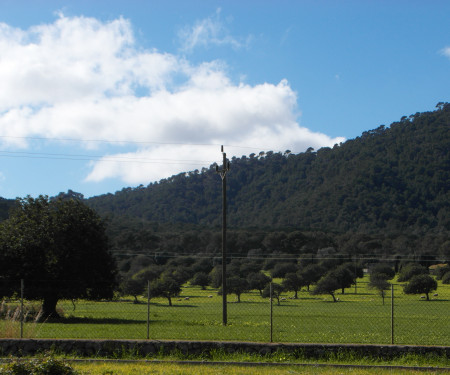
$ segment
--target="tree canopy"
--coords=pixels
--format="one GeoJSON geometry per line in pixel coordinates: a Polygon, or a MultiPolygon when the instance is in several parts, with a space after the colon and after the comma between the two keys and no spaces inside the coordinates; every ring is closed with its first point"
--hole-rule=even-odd
{"type": "Polygon", "coordinates": [[[426,295],[426,300],[428,301],[430,292],[437,289],[437,282],[432,276],[424,274],[414,275],[405,286],[404,289],[405,294],[422,294],[422,293],[426,295]]]}
{"type": "Polygon", "coordinates": [[[10,295],[16,292],[21,279],[25,279],[25,299],[43,300],[41,318],[58,317],[56,306],[58,300],[63,298],[74,299],[80,298],[95,299],[112,298],[116,282],[116,270],[115,263],[108,250],[108,241],[102,220],[94,211],[79,200],[50,200],[43,195],[36,198],[29,197],[17,200],[15,207],[9,219],[0,223],[0,283],[4,286],[0,290],[3,295],[10,295]]]}

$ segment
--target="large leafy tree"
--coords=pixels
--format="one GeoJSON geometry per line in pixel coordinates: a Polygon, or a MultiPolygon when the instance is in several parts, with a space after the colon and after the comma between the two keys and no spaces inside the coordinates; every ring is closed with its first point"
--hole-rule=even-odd
{"type": "Polygon", "coordinates": [[[167,298],[170,307],[172,305],[172,299],[178,296],[181,292],[181,283],[177,280],[171,276],[166,274],[157,279],[150,283],[150,298],[159,297],[167,298]]]}
{"type": "Polygon", "coordinates": [[[329,272],[320,279],[317,284],[315,288],[312,292],[313,295],[328,294],[332,296],[334,302],[338,302],[335,296],[335,291],[340,288],[341,288],[341,284],[338,279],[333,273],[334,272],[329,272]]]}
{"type": "MultiPolygon", "coordinates": [[[[237,298],[237,302],[239,303],[241,302],[240,298],[241,294],[247,292],[249,289],[249,284],[246,279],[236,276],[232,276],[228,278],[227,279],[227,294],[236,294],[237,298]]],[[[219,289],[219,293],[221,296],[222,292],[222,288],[219,289]]]]}
{"type": "Polygon", "coordinates": [[[298,275],[298,273],[287,273],[284,278],[282,282],[282,285],[285,291],[293,291],[294,293],[294,298],[297,299],[298,297],[298,292],[305,283],[301,276],[298,275]]]}
{"type": "Polygon", "coordinates": [[[405,285],[404,290],[404,294],[422,294],[422,293],[426,295],[426,300],[428,301],[430,292],[437,289],[437,283],[435,279],[429,275],[423,274],[413,276],[410,280],[409,283],[405,285]]]}
{"type": "Polygon", "coordinates": [[[247,277],[247,281],[249,285],[249,289],[251,290],[255,289],[259,291],[261,296],[262,296],[262,292],[265,287],[271,280],[271,278],[263,273],[264,272],[256,272],[254,273],[250,273],[247,277]]]}
{"type": "Polygon", "coordinates": [[[108,242],[103,223],[95,211],[88,207],[79,200],[50,200],[45,195],[37,198],[29,197],[17,200],[16,205],[9,218],[0,224],[0,282],[3,286],[0,293],[7,296],[16,293],[20,278],[25,280],[24,298],[35,300],[43,300],[40,319],[57,318],[56,306],[59,299],[76,299],[80,298],[93,299],[111,298],[116,284],[116,265],[108,250],[108,242]]]}
{"type": "Polygon", "coordinates": [[[304,284],[307,288],[308,292],[309,291],[310,285],[315,283],[322,277],[324,273],[324,269],[320,266],[316,264],[309,264],[299,271],[299,277],[301,277],[304,282],[304,284]]]}

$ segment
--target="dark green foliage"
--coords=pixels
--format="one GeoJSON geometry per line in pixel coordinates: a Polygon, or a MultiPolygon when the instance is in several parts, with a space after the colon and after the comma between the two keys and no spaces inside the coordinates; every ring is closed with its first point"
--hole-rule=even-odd
{"type": "Polygon", "coordinates": [[[122,296],[127,296],[131,295],[135,298],[134,303],[138,304],[138,301],[137,296],[142,294],[144,292],[145,288],[145,284],[140,280],[139,280],[132,278],[126,278],[120,283],[119,288],[122,296]]]}
{"type": "Polygon", "coordinates": [[[448,272],[447,273],[443,275],[442,279],[442,283],[445,284],[450,284],[450,271],[448,272]]]}
{"type": "Polygon", "coordinates": [[[210,282],[208,274],[207,274],[203,272],[197,272],[194,276],[190,281],[191,286],[192,285],[199,286],[204,290],[206,289],[206,286],[208,286],[210,282]]]}
{"type": "Polygon", "coordinates": [[[150,298],[159,297],[167,298],[168,302],[169,302],[169,306],[172,306],[172,299],[180,294],[181,290],[181,283],[176,280],[171,276],[165,275],[157,279],[150,283],[150,298]]]}
{"type": "Polygon", "coordinates": [[[277,300],[277,304],[280,305],[280,299],[281,295],[284,291],[284,287],[281,285],[277,283],[270,283],[272,284],[267,284],[262,293],[262,297],[265,298],[270,298],[270,293],[272,288],[272,298],[278,299],[277,300]]]}
{"type": "Polygon", "coordinates": [[[325,271],[322,267],[316,264],[310,264],[303,268],[299,271],[299,275],[302,279],[304,283],[305,286],[307,286],[308,292],[311,284],[315,284],[323,275],[325,271]]]}
{"type": "Polygon", "coordinates": [[[266,285],[270,283],[271,282],[271,278],[263,273],[261,272],[256,272],[249,274],[247,278],[247,281],[249,285],[249,290],[253,290],[255,289],[259,291],[261,296],[262,296],[262,292],[266,285]]]}
{"type": "Polygon", "coordinates": [[[9,216],[9,211],[14,207],[15,203],[15,201],[2,198],[0,198],[0,221],[7,219],[9,216]]]}
{"type": "Polygon", "coordinates": [[[330,272],[330,273],[337,281],[340,288],[341,288],[342,294],[344,294],[345,288],[349,288],[352,284],[353,285],[356,279],[355,272],[353,272],[353,266],[351,263],[347,263],[339,266],[335,269],[330,272]]]}
{"type": "MultiPolygon", "coordinates": [[[[390,275],[378,272],[372,272],[370,276],[369,287],[369,288],[376,289],[379,293],[382,298],[383,304],[384,306],[386,292],[385,294],[386,289],[387,291],[391,286],[391,285],[387,280],[391,278],[393,278],[393,276],[391,277],[390,275]]],[[[382,270],[381,266],[379,269],[382,270]]]]}
{"type": "Polygon", "coordinates": [[[387,264],[379,263],[380,264],[376,264],[371,270],[371,275],[381,274],[385,276],[384,278],[387,280],[388,280],[392,279],[395,275],[395,272],[393,268],[387,264]]]}
{"type": "Polygon", "coordinates": [[[138,281],[145,287],[147,286],[147,282],[150,281],[150,282],[156,279],[160,276],[163,271],[163,267],[161,266],[155,265],[151,265],[147,267],[142,269],[138,272],[136,274],[132,275],[133,279],[139,280],[138,281]]]}
{"type": "MultiPolygon", "coordinates": [[[[237,302],[240,303],[240,298],[241,294],[248,291],[249,289],[249,285],[246,279],[238,276],[230,276],[232,277],[227,277],[226,282],[227,294],[236,294],[237,298],[237,302]]],[[[222,294],[222,288],[219,289],[219,294],[222,294]]]]}
{"type": "Polygon", "coordinates": [[[282,285],[285,291],[293,291],[294,293],[294,298],[297,299],[298,297],[298,292],[305,283],[301,276],[299,274],[295,273],[287,273],[284,278],[282,282],[282,285]]]}
{"type": "Polygon", "coordinates": [[[69,365],[60,360],[49,357],[45,357],[41,359],[20,360],[16,360],[8,364],[4,365],[0,367],[0,375],[75,375],[79,372],[76,371],[69,365]]]}
{"type": "Polygon", "coordinates": [[[397,280],[400,282],[405,282],[410,280],[414,275],[428,274],[428,269],[418,264],[412,263],[406,264],[408,265],[403,266],[400,272],[397,280]]]}
{"type": "Polygon", "coordinates": [[[193,275],[191,269],[187,267],[183,266],[172,267],[170,266],[166,266],[164,271],[162,273],[161,277],[167,277],[165,276],[172,278],[177,281],[180,285],[185,283],[190,279],[194,276],[193,275]]]}
{"type": "Polygon", "coordinates": [[[284,278],[287,273],[295,273],[298,269],[297,265],[294,263],[290,263],[282,262],[284,263],[277,262],[271,272],[272,278],[284,278]]]}
{"type": "Polygon", "coordinates": [[[420,274],[412,277],[404,288],[404,293],[409,294],[425,294],[428,302],[429,299],[429,293],[432,291],[437,289],[437,283],[435,279],[429,275],[424,274],[420,274]]]}
{"type": "Polygon", "coordinates": [[[109,253],[108,242],[102,221],[94,211],[78,200],[50,200],[46,197],[41,196],[35,199],[29,197],[17,200],[16,207],[9,219],[0,224],[0,281],[4,287],[0,290],[3,295],[7,296],[17,291],[14,287],[22,278],[26,281],[25,298],[35,300],[43,300],[41,319],[58,316],[56,309],[57,301],[62,298],[73,299],[81,298],[92,299],[112,298],[116,282],[116,270],[114,261],[109,253]]]}
{"type": "Polygon", "coordinates": [[[209,274],[209,278],[211,287],[216,288],[217,288],[221,287],[222,283],[222,266],[220,265],[214,267],[209,274]]]}
{"type": "Polygon", "coordinates": [[[437,280],[441,280],[446,273],[450,272],[450,267],[449,265],[445,265],[445,266],[438,267],[433,271],[433,275],[435,275],[437,280]]]}
{"type": "Polygon", "coordinates": [[[325,275],[318,281],[316,286],[315,288],[312,292],[313,295],[328,294],[332,296],[334,302],[337,302],[337,298],[335,296],[335,291],[340,288],[341,288],[341,284],[334,274],[332,273],[334,272],[330,272],[325,275]]]}

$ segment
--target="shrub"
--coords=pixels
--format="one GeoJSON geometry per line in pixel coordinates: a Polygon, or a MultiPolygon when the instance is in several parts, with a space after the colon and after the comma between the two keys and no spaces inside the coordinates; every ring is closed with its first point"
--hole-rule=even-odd
{"type": "Polygon", "coordinates": [[[4,366],[0,367],[0,375],[73,375],[78,374],[72,367],[65,363],[59,360],[49,357],[45,357],[41,359],[36,359],[25,361],[15,361],[8,364],[4,366]]]}

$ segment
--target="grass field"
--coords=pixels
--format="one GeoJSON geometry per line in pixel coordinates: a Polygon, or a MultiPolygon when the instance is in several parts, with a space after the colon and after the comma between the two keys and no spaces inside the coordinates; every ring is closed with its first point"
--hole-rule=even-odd
{"type": "MultiPolygon", "coordinates": [[[[383,305],[380,297],[363,282],[359,282],[356,295],[354,288],[346,290],[345,295],[338,294],[339,302],[333,303],[331,296],[312,296],[305,291],[300,292],[297,300],[287,299],[279,304],[273,303],[273,342],[356,343],[391,344],[391,302],[389,297],[383,305]]],[[[222,326],[222,297],[217,295],[217,291],[212,289],[202,290],[197,287],[185,286],[180,297],[173,300],[173,306],[169,306],[166,299],[151,299],[150,308],[149,339],[261,341],[270,342],[270,304],[268,299],[262,299],[257,291],[241,295],[241,303],[234,303],[235,296],[228,296],[228,326],[222,326]]],[[[133,304],[131,298],[123,301],[101,302],[79,301],[74,308],[70,301],[61,301],[58,306],[64,313],[65,318],[61,322],[25,323],[24,337],[49,338],[76,338],[147,339],[147,305],[143,299],[140,304],[133,304]]],[[[450,286],[439,285],[438,290],[439,295],[430,301],[424,301],[417,295],[405,295],[398,284],[395,288],[394,309],[394,344],[432,345],[450,345],[450,286]]],[[[2,321],[0,327],[0,337],[6,329],[8,322],[2,321]]],[[[10,337],[18,334],[17,329],[10,337]]]]}
{"type": "MultiPolygon", "coordinates": [[[[419,374],[424,374],[424,371],[420,371],[395,369],[366,368],[318,367],[313,365],[309,366],[242,366],[234,364],[220,365],[201,365],[168,363],[164,364],[121,364],[101,363],[99,364],[75,364],[73,369],[92,375],[117,374],[115,375],[128,374],[153,374],[202,375],[224,374],[247,375],[270,375],[293,374],[328,374],[332,375],[351,374],[366,375],[419,374]]],[[[427,371],[426,374],[442,374],[442,371],[427,371]]]]}

